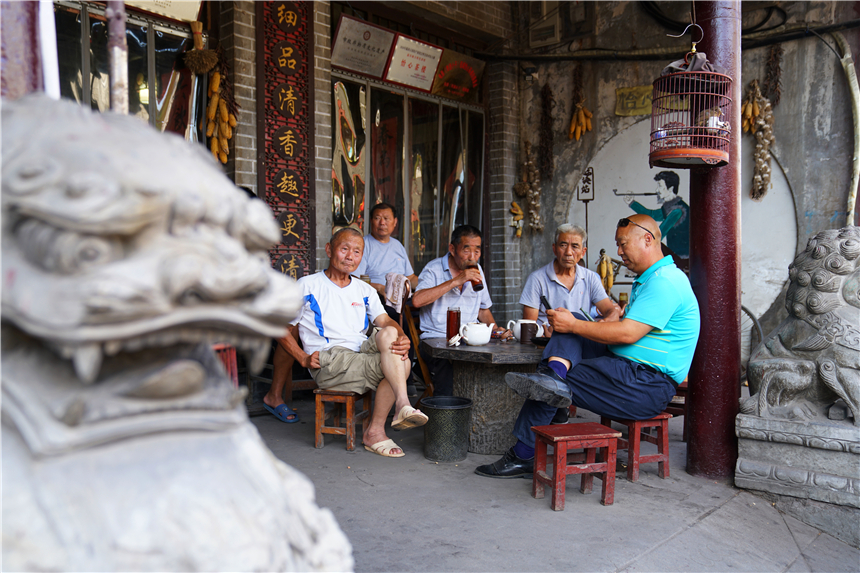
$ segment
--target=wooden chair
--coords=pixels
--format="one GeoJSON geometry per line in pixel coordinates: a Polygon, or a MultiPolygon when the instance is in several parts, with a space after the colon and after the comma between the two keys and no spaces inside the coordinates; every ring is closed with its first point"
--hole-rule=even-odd
{"type": "Polygon", "coordinates": [[[425,390],[419,398],[416,404],[425,397],[431,397],[434,393],[434,388],[427,365],[424,361],[419,350],[420,338],[420,334],[415,324],[412,314],[413,307],[404,305],[403,310],[401,314],[401,318],[405,318],[408,330],[408,334],[411,340],[419,366],[425,385],[425,390]]]}

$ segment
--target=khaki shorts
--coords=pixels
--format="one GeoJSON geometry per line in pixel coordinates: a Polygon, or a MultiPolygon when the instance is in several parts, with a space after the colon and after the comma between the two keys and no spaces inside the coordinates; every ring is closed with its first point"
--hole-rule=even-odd
{"type": "Polygon", "coordinates": [[[330,389],[340,391],[349,391],[361,394],[369,390],[375,390],[384,378],[381,366],[380,354],[376,342],[376,335],[380,329],[374,328],[371,335],[361,346],[359,352],[337,346],[321,351],[319,355],[320,369],[309,369],[310,374],[321,389],[330,389]]]}

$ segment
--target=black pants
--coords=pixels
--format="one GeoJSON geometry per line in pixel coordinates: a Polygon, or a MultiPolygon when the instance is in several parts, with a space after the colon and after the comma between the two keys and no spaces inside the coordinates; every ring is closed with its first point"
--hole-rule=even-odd
{"type": "Polygon", "coordinates": [[[453,396],[453,366],[450,360],[432,357],[422,351],[421,355],[428,368],[434,387],[434,396],[453,396]]]}

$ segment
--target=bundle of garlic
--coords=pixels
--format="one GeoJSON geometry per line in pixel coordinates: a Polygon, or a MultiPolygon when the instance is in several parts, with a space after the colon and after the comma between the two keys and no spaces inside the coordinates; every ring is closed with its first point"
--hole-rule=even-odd
{"type": "Polygon", "coordinates": [[[755,138],[756,142],[754,154],[754,173],[750,197],[755,200],[761,200],[766,194],[770,186],[771,177],[770,156],[770,148],[775,142],[773,130],[774,118],[771,103],[762,95],[756,79],[750,83],[742,109],[744,131],[750,131],[755,138]]]}
{"type": "Polygon", "coordinates": [[[226,77],[226,70],[222,67],[221,71],[216,70],[211,75],[208,92],[210,100],[207,109],[207,121],[206,136],[210,138],[210,149],[214,157],[226,165],[229,152],[229,141],[233,135],[233,129],[237,124],[235,112],[235,105],[228,105],[232,100],[226,77]],[[234,106],[234,110],[229,109],[234,106]]]}
{"type": "MultiPolygon", "coordinates": [[[[540,217],[540,172],[536,165],[533,157],[531,153],[531,143],[525,140],[525,159],[521,167],[522,173],[522,180],[518,182],[514,185],[514,190],[518,197],[526,197],[526,209],[529,215],[529,227],[535,231],[543,231],[543,224],[540,217]]],[[[517,236],[522,235],[519,229],[517,236]]]]}

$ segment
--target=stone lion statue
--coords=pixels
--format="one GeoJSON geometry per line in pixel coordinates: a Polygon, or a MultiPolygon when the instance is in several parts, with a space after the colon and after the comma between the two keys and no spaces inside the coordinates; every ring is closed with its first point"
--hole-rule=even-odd
{"type": "Polygon", "coordinates": [[[271,454],[246,416],[243,392],[233,388],[210,345],[225,342],[248,354],[251,369],[259,369],[266,360],[272,337],[280,337],[302,301],[294,282],[270,268],[266,249],[278,240],[278,228],[266,204],[243,194],[223,174],[203,147],[157,132],[133,117],[95,113],[69,102],[55,102],[41,95],[2,104],[2,562],[6,570],[347,570],[353,567],[351,547],[329,511],[316,507],[312,483],[271,454]]]}
{"type": "Polygon", "coordinates": [[[827,416],[829,408],[840,398],[844,402],[856,425],[860,425],[860,227],[850,226],[840,229],[820,232],[809,240],[805,251],[798,255],[789,268],[790,285],[786,297],[786,305],[789,315],[755,350],[749,361],[748,374],[751,396],[740,404],[742,413],[768,417],[807,420],[827,416]]]}

